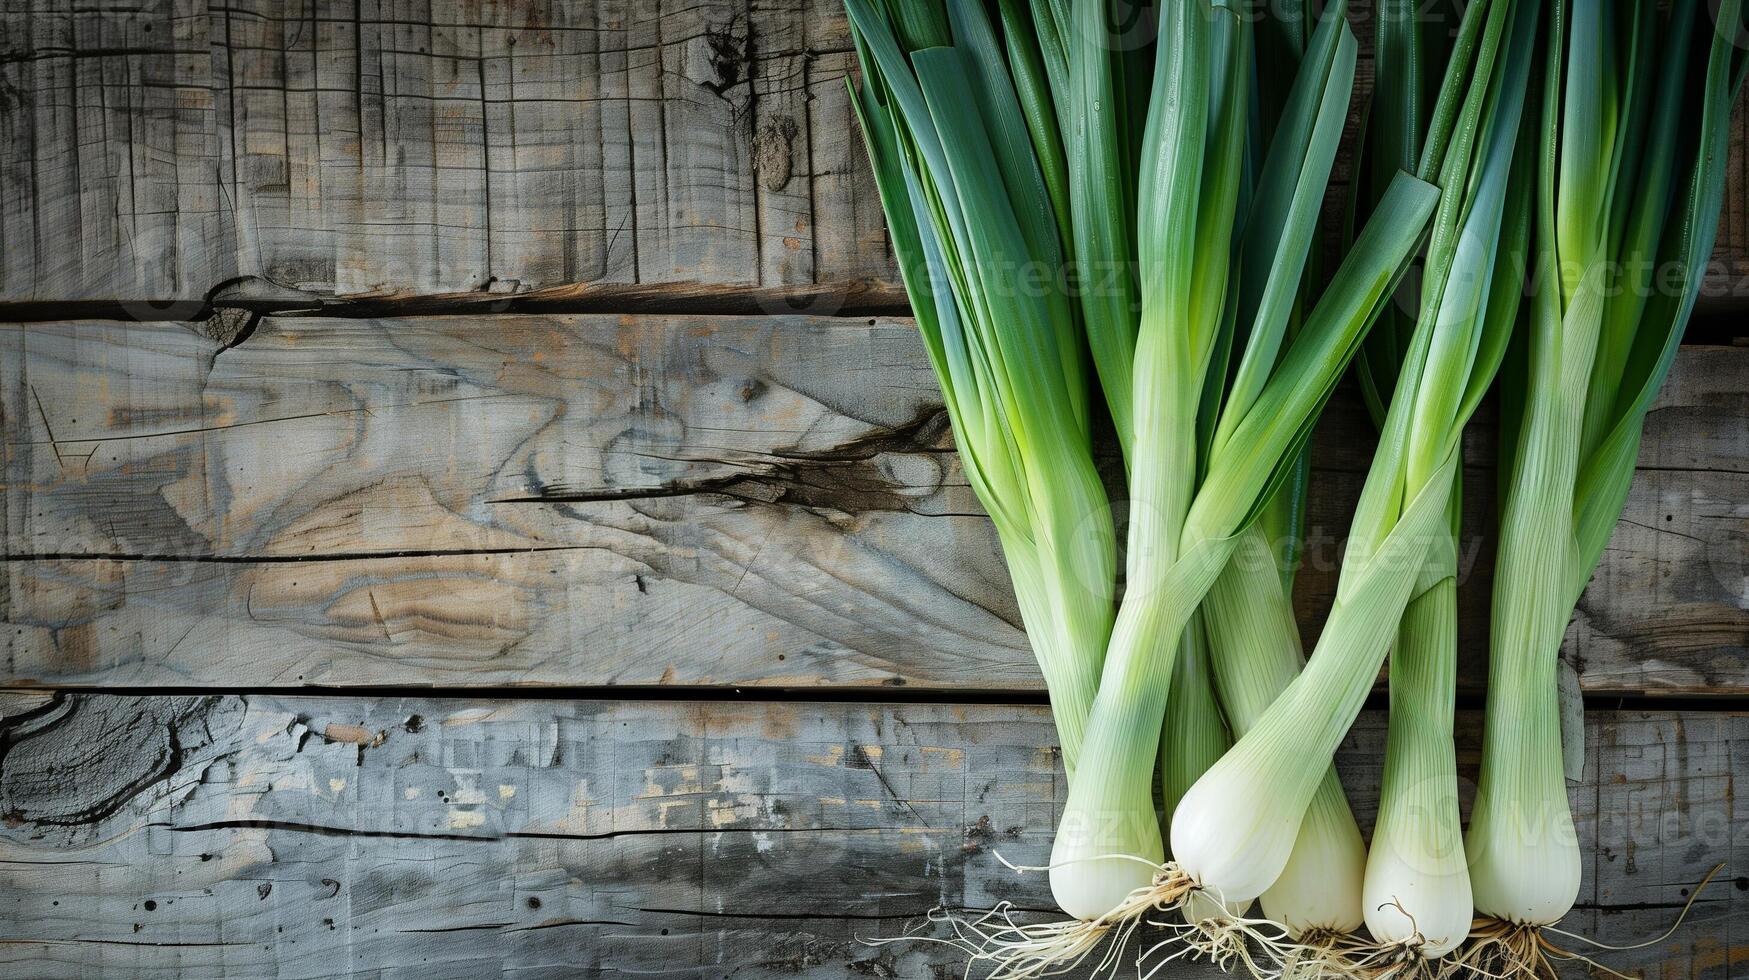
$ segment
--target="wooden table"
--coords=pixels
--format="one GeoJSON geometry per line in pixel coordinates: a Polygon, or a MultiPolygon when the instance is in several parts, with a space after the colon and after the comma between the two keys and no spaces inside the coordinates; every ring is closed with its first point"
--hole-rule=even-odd
{"type": "MultiPolygon", "coordinates": [[[[961,476],[936,388],[894,282],[882,220],[842,87],[853,56],[834,0],[763,3],[153,1],[101,6],[4,0],[0,14],[0,529],[0,974],[24,977],[413,976],[959,977],[961,959],[939,945],[882,945],[932,908],[1050,907],[1045,881],[1001,868],[1042,860],[1065,791],[1048,716],[990,528],[961,476]]],[[[1749,975],[1749,812],[1733,791],[1749,757],[1749,361],[1737,296],[1749,270],[1749,205],[1735,180],[1704,305],[1649,426],[1627,511],[1570,628],[1566,651],[1585,696],[1586,773],[1571,795],[1589,865],[1570,929],[1614,944],[1656,937],[1714,863],[1727,867],[1673,937],[1604,962],[1659,978],[1749,975]]],[[[1297,597],[1308,632],[1320,622],[1372,437],[1356,396],[1343,392],[1319,429],[1310,555],[1297,597]]],[[[1467,782],[1476,763],[1489,562],[1479,534],[1466,543],[1460,767],[1467,782]]],[[[1365,822],[1376,794],[1385,720],[1378,701],[1344,743],[1339,765],[1365,822]]],[[[1482,419],[1467,448],[1469,526],[1487,533],[1493,508],[1492,419],[1482,419]]]]}

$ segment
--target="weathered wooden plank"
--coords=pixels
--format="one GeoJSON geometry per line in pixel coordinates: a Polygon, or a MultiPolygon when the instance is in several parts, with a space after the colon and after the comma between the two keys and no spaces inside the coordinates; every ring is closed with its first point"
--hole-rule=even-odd
{"type": "MultiPolygon", "coordinates": [[[[1042,861],[1065,792],[1046,711],[1035,707],[740,703],[610,703],[78,696],[13,710],[0,729],[0,961],[14,976],[160,976],[505,975],[758,977],[959,976],[953,952],[927,944],[869,947],[859,940],[898,935],[931,907],[1051,906],[1042,876],[1014,876],[996,860],[1042,861]]],[[[1749,747],[1749,716],[1607,712],[1591,716],[1587,778],[1571,794],[1589,864],[1572,928],[1606,942],[1640,941],[1663,930],[1692,886],[1718,861],[1741,873],[1749,846],[1736,832],[1749,816],[1728,788],[1749,747]]],[[[1729,977],[1746,965],[1743,879],[1723,881],[1703,896],[1682,930],[1662,945],[1605,960],[1656,977],[1729,977]]],[[[1339,763],[1363,816],[1375,801],[1383,719],[1368,712],[1348,740],[1339,763]]],[[[1468,768],[1476,719],[1461,725],[1468,768]]]]}
{"type": "Polygon", "coordinates": [[[793,285],[813,283],[818,270],[847,281],[884,279],[890,272],[883,237],[848,253],[841,242],[880,218],[854,133],[831,132],[814,148],[808,102],[814,91],[842,84],[849,44],[841,13],[811,1],[682,3],[305,0],[299,3],[148,0],[125,10],[20,2],[0,8],[0,226],[8,245],[0,271],[0,300],[198,300],[227,279],[245,275],[320,294],[507,292],[574,283],[682,282],[793,285]],[[832,208],[815,215],[815,161],[839,168],[827,181],[855,180],[866,194],[826,196],[832,208]],[[815,239],[828,238],[829,265],[816,270],[815,239]]]}
{"type": "MultiPolygon", "coordinates": [[[[834,285],[828,296],[878,283],[888,300],[899,295],[871,179],[841,85],[854,60],[840,4],[830,0],[643,2],[315,0],[146,0],[124,7],[8,1],[0,6],[0,275],[0,303],[97,300],[127,303],[141,315],[161,316],[241,275],[324,296],[514,293],[598,283],[697,283],[776,286],[834,285]]],[[[1746,302],[1749,243],[1741,177],[1747,117],[1740,112],[1732,134],[1733,176],[1706,302],[1715,307],[1746,302]]]]}
{"type": "MultiPolygon", "coordinates": [[[[902,320],[787,317],[519,317],[394,320],[270,318],[234,349],[177,324],[57,323],[8,328],[0,337],[0,412],[4,412],[4,678],[14,683],[259,684],[894,684],[1022,689],[1038,686],[990,528],[959,473],[934,384],[912,326],[902,320]]],[[[1685,348],[1648,427],[1642,466],[1624,521],[1574,624],[1571,648],[1590,691],[1740,691],[1749,686],[1743,655],[1749,643],[1749,473],[1749,349],[1685,348]]],[[[1372,436],[1356,399],[1336,402],[1321,433],[1300,607],[1308,631],[1321,621],[1372,436]]],[[[1480,532],[1466,539],[1465,630],[1483,636],[1489,564],[1480,532]]],[[[1493,503],[1486,425],[1470,450],[1469,527],[1485,532],[1493,503]]],[[[1466,684],[1480,680],[1479,639],[1467,644],[1466,684]]]]}

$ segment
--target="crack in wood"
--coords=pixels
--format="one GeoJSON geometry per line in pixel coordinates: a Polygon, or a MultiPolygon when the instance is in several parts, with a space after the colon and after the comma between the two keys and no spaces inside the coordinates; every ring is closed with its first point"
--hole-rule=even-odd
{"type": "MultiPolygon", "coordinates": [[[[384,317],[535,314],[682,315],[806,315],[854,318],[909,315],[909,304],[901,285],[881,278],[770,287],[687,282],[645,284],[581,283],[555,285],[504,293],[474,289],[434,293],[381,293],[340,296],[282,291],[228,295],[221,290],[215,302],[250,313],[289,318],[312,316],[367,319],[384,317]]],[[[204,318],[208,300],[200,299],[141,302],[95,299],[52,301],[0,300],[0,322],[15,323],[77,319],[119,319],[140,322],[196,322],[204,318]]]]}
{"type": "MultiPolygon", "coordinates": [[[[824,919],[862,921],[886,921],[919,920],[931,913],[932,907],[896,913],[871,914],[834,911],[824,911],[817,913],[741,912],[635,906],[629,908],[640,913],[664,915],[673,915],[714,919],[769,919],[781,921],[803,921],[824,919]]],[[[970,909],[939,909],[948,912],[964,912],[970,909]]],[[[1015,908],[1014,911],[1048,911],[1041,909],[1035,910],[1015,908]]]]}
{"type": "Polygon", "coordinates": [[[472,834],[436,832],[385,831],[324,825],[272,819],[234,819],[186,825],[152,821],[146,825],[175,833],[200,833],[226,830],[249,829],[274,830],[328,837],[448,841],[487,844],[515,840],[538,840],[583,842],[666,836],[695,837],[730,834],[826,835],[892,832],[897,827],[719,828],[644,828],[588,833],[525,831],[472,834]]]}
{"type": "Polygon", "coordinates": [[[168,553],[52,552],[0,555],[0,561],[21,563],[75,561],[131,562],[231,565],[270,565],[327,562],[402,560],[410,559],[533,554],[601,550],[597,547],[578,545],[533,545],[526,547],[504,548],[468,548],[425,550],[397,550],[323,553],[310,555],[195,555],[168,553]]]}
{"type": "Polygon", "coordinates": [[[545,922],[529,926],[505,928],[505,932],[533,932],[559,928],[585,926],[604,926],[634,928],[636,924],[627,921],[606,919],[568,919],[557,921],[545,922]]]}

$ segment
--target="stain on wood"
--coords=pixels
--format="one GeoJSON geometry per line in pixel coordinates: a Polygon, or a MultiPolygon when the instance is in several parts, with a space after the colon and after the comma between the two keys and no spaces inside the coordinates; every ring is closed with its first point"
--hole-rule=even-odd
{"type": "MultiPolygon", "coordinates": [[[[15,326],[0,334],[7,562],[0,562],[0,677],[16,684],[280,685],[425,683],[476,684],[884,685],[1035,689],[1038,685],[991,529],[959,470],[934,380],[912,324],[889,318],[520,316],[393,319],[269,317],[235,347],[178,323],[59,322],[15,326]]],[[[1641,466],[1623,521],[1573,625],[1569,651],[1588,691],[1742,692],[1749,635],[1749,472],[1749,349],[1685,347],[1648,426],[1641,466]]],[[[1332,596],[1343,536],[1374,438],[1357,398],[1340,396],[1320,429],[1300,619],[1313,632],[1332,596]]],[[[1493,510],[1492,433],[1484,420],[1468,447],[1467,527],[1486,530],[1493,510]]],[[[1480,533],[1466,540],[1465,635],[1484,636],[1490,561],[1480,533]]],[[[1480,639],[1465,643],[1468,689],[1481,677],[1480,639]]]]}
{"type": "MultiPolygon", "coordinates": [[[[251,697],[188,700],[71,695],[41,717],[0,723],[0,808],[21,815],[0,827],[0,964],[16,976],[300,976],[346,964],[345,971],[610,976],[649,971],[671,976],[959,976],[963,965],[951,951],[923,943],[871,946],[863,941],[898,936],[931,908],[1049,907],[1046,881],[1005,871],[997,859],[1041,863],[1065,790],[1047,712],[1037,707],[740,703],[502,702],[251,697]],[[84,820],[76,843],[50,815],[88,809],[89,791],[68,780],[16,800],[9,774],[60,765],[59,742],[77,738],[111,760],[124,793],[84,820]],[[99,730],[80,719],[173,718],[175,732],[203,731],[210,745],[165,763],[128,745],[139,732],[122,724],[99,730]],[[386,735],[372,748],[309,737],[314,718],[386,735]]],[[[1749,854],[1731,832],[1749,815],[1720,786],[1743,766],[1749,718],[1740,714],[1593,712],[1586,779],[1571,792],[1583,847],[1594,856],[1569,927],[1607,943],[1639,941],[1660,933],[1715,861],[1741,869],[1749,854]]],[[[1728,880],[1713,885],[1676,936],[1650,949],[1603,957],[1610,966],[1654,976],[1724,978],[1742,963],[1745,891],[1728,880]]],[[[1383,718],[1367,712],[1344,745],[1339,765],[1363,816],[1375,801],[1383,718]]],[[[1460,723],[1466,759],[1473,764],[1476,717],[1460,723]]]]}

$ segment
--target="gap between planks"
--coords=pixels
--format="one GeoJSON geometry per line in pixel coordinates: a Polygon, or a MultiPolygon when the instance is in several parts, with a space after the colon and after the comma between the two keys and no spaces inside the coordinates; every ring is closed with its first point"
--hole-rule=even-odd
{"type": "Polygon", "coordinates": [[[700,283],[674,283],[651,285],[567,285],[513,293],[477,291],[451,293],[333,296],[272,287],[235,290],[223,283],[201,299],[24,301],[0,301],[0,322],[33,322],[78,319],[117,319],[144,322],[184,322],[205,320],[229,309],[263,315],[350,318],[531,314],[823,316],[849,318],[910,315],[909,303],[901,285],[883,280],[859,280],[786,287],[728,286],[700,283]]]}
{"type": "MultiPolygon", "coordinates": [[[[115,319],[142,322],[200,322],[240,311],[254,316],[368,318],[473,315],[530,315],[593,314],[631,316],[808,316],[854,318],[911,316],[909,301],[901,285],[883,280],[858,280],[787,287],[729,286],[701,283],[611,285],[574,284],[513,293],[477,291],[451,293],[331,296],[273,287],[238,286],[234,281],[220,284],[201,299],[134,301],[86,300],[13,302],[0,300],[0,324],[92,319],[115,319]]],[[[1703,307],[1694,314],[1684,334],[1684,345],[1740,345],[1749,342],[1742,320],[1749,303],[1726,302],[1703,307]]],[[[235,343],[243,343],[254,323],[235,343]]]]}
{"type": "MultiPolygon", "coordinates": [[[[0,689],[0,693],[32,697],[101,696],[124,697],[313,697],[361,700],[424,699],[444,701],[601,701],[657,703],[742,703],[912,705],[1049,706],[1048,693],[1043,690],[886,685],[875,687],[810,687],[694,685],[628,685],[624,686],[502,685],[472,687],[403,685],[375,685],[351,687],[286,685],[264,686],[142,686],[76,685],[32,686],[14,683],[0,689]]],[[[1588,711],[1749,712],[1749,694],[1736,693],[1671,695],[1586,692],[1583,697],[1588,711]]],[[[1455,699],[1457,710],[1483,710],[1486,698],[1482,693],[1460,691],[1455,699]]],[[[1366,699],[1364,710],[1388,711],[1388,693],[1376,688],[1366,699]]]]}

